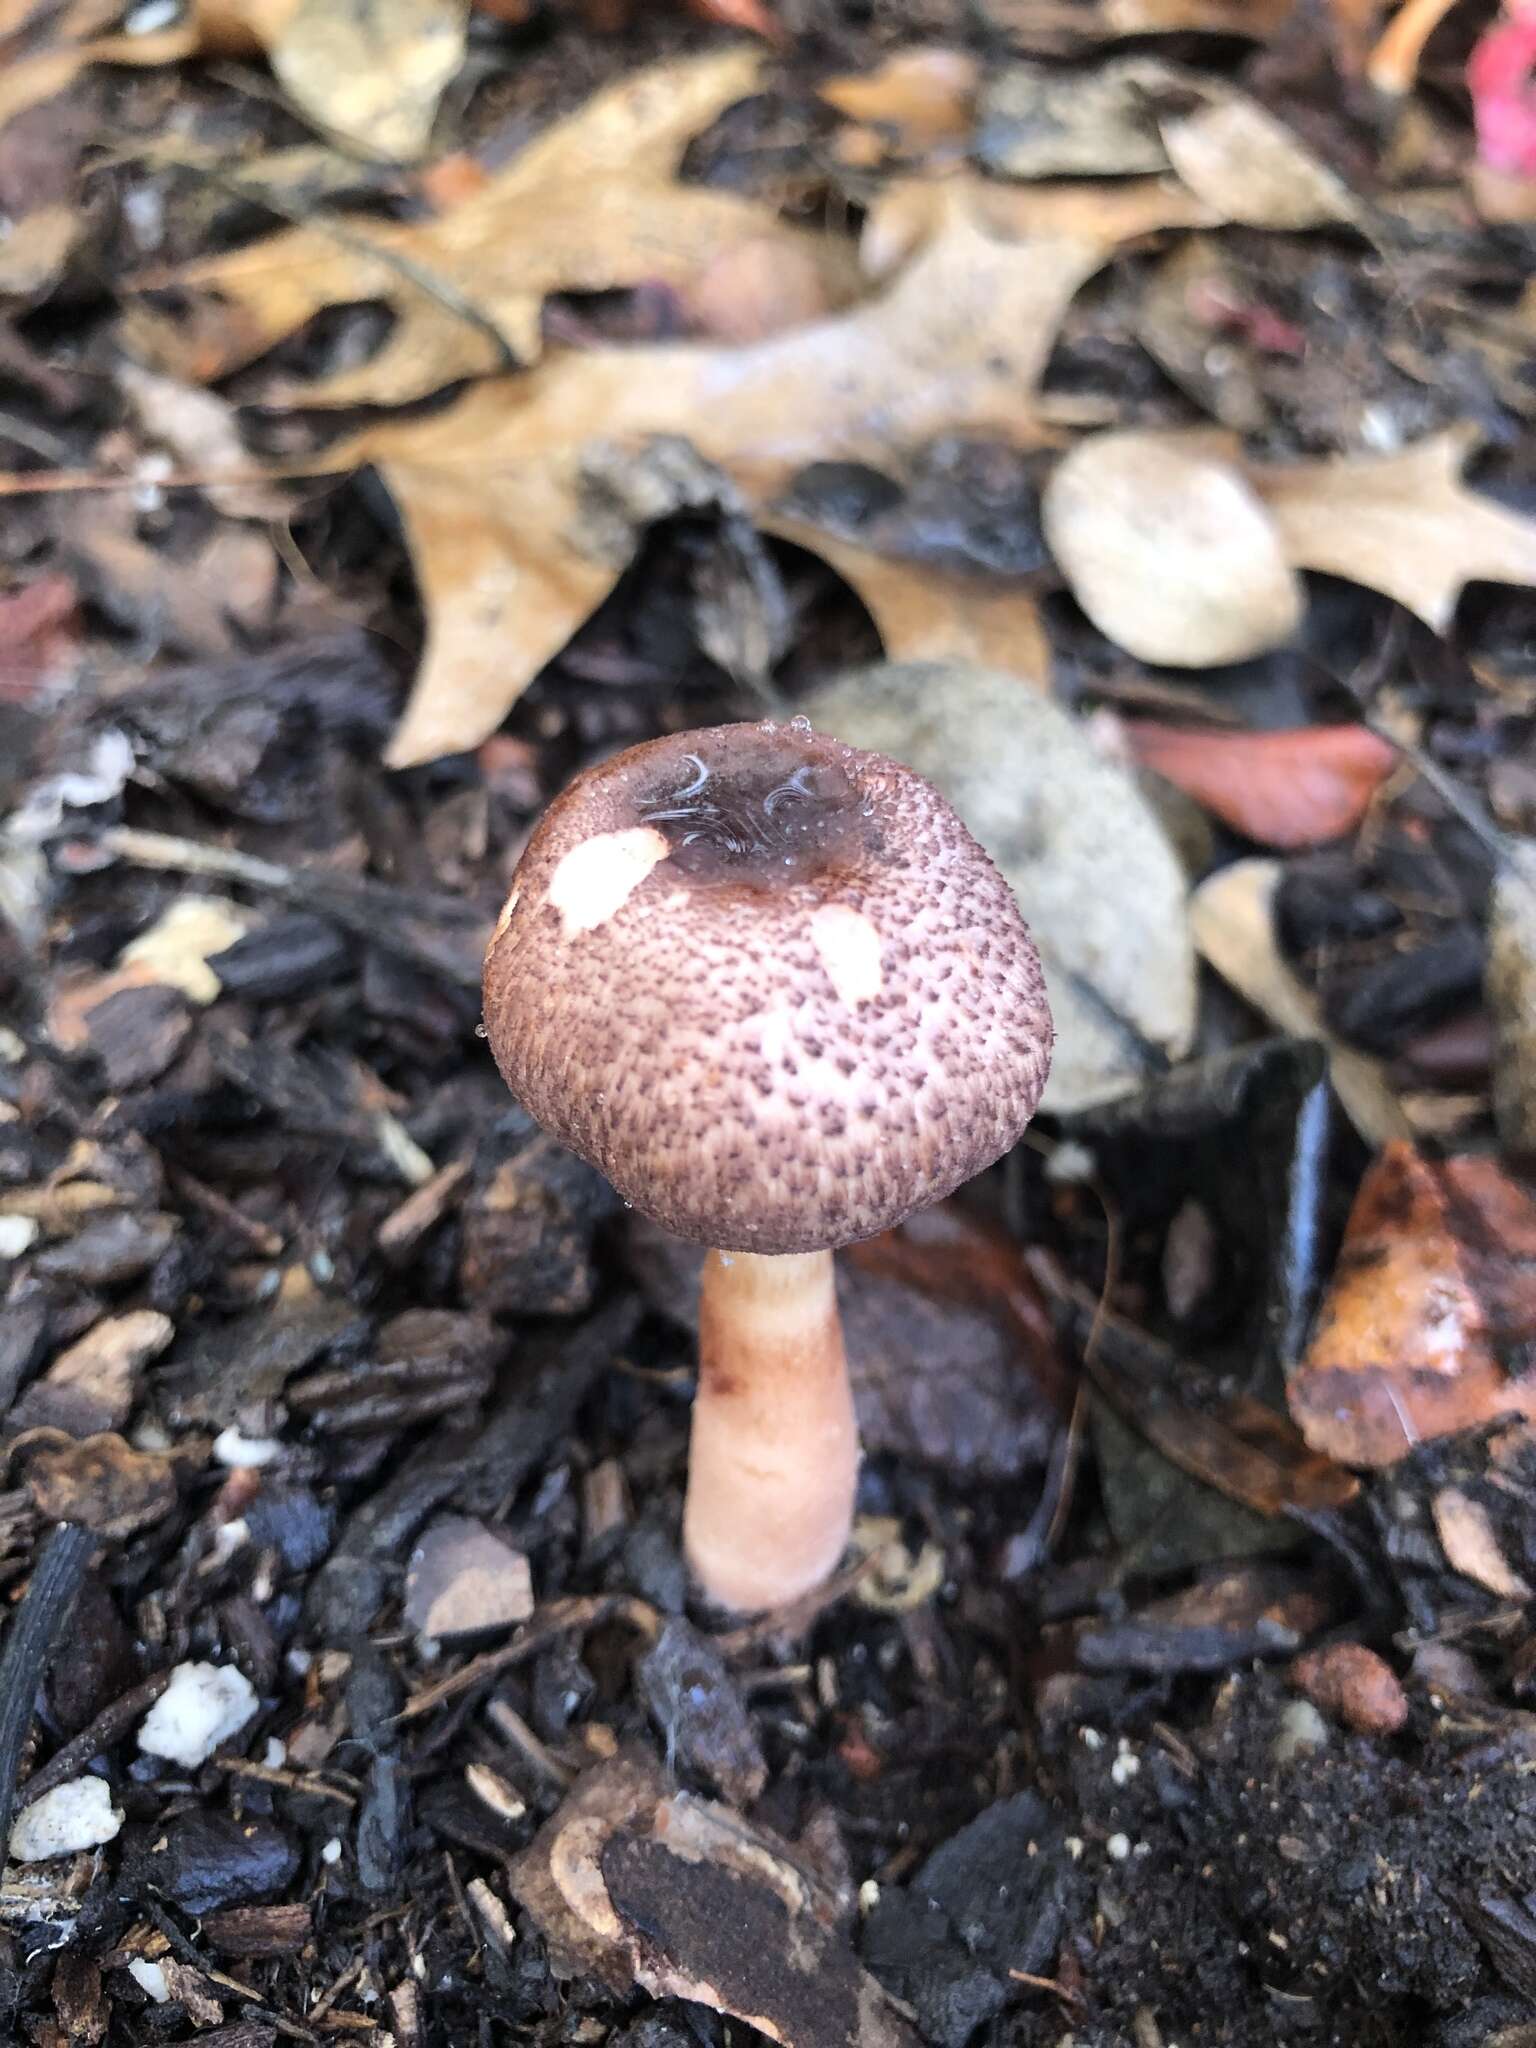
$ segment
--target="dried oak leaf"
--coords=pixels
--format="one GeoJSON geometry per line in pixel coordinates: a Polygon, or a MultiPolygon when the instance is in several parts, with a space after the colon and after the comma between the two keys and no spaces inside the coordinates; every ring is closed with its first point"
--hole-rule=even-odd
{"type": "Polygon", "coordinates": [[[1309,1444],[1348,1464],[1375,1466],[1395,1464],[1420,1441],[1487,1424],[1505,1415],[1536,1416],[1536,1375],[1521,1369],[1536,1330],[1536,1200],[1489,1157],[1467,1156],[1432,1162],[1403,1141],[1386,1146],[1361,1183],[1313,1340],[1287,1392],[1291,1410],[1309,1444]]]}
{"type": "Polygon", "coordinates": [[[1272,732],[1235,732],[1170,725],[1148,720],[1125,724],[1126,743],[1139,763],[1178,787],[1237,831],[1262,844],[1288,849],[1314,846],[1355,830],[1375,793],[1398,763],[1397,749],[1362,725],[1341,725],[1272,732]]]}
{"type": "Polygon", "coordinates": [[[1022,443],[1039,438],[1033,398],[1059,324],[1075,293],[1125,239],[1204,216],[1180,191],[1134,183],[1085,203],[1077,190],[1027,194],[1022,207],[958,180],[914,193],[901,185],[871,221],[872,269],[895,278],[882,295],[838,316],[744,347],[607,348],[552,358],[524,377],[484,381],[439,415],[369,428],[330,455],[337,468],[374,463],[401,510],[430,624],[423,669],[386,758],[398,768],[479,744],[618,580],[638,541],[592,515],[592,482],[666,438],[685,440],[733,483],[747,512],[767,507],[805,465],[837,460],[889,465],[909,446],[967,429],[1022,443]]]}
{"type": "Polygon", "coordinates": [[[1282,956],[1276,931],[1275,900],[1282,874],[1280,862],[1256,857],[1231,863],[1197,886],[1190,899],[1190,922],[1196,948],[1223,979],[1279,1029],[1294,1037],[1318,1040],[1328,1048],[1332,1084],[1356,1128],[1372,1146],[1409,1136],[1409,1124],[1379,1061],[1333,1037],[1323,1025],[1320,1008],[1282,956]]]}
{"type": "Polygon", "coordinates": [[[78,1523],[104,1538],[121,1539],[164,1517],[176,1503],[176,1489],[171,1461],[162,1454],[138,1451],[115,1433],[103,1433],[77,1441],[51,1442],[33,1449],[26,1438],[18,1439],[18,1447],[29,1451],[22,1480],[38,1511],[50,1520],[78,1523]]]}
{"type": "Polygon", "coordinates": [[[1362,210],[1342,179],[1320,161],[1290,129],[1254,101],[1236,93],[1201,87],[1206,104],[1161,122],[1161,139],[1176,172],[1190,190],[1219,209],[1226,219],[1250,227],[1290,232],[1357,221],[1362,210]]]}
{"type": "Polygon", "coordinates": [[[1015,673],[1047,690],[1052,655],[1037,603],[1028,591],[997,577],[964,573],[927,562],[886,555],[799,519],[775,513],[760,519],[761,529],[817,555],[852,589],[868,611],[890,660],[966,660],[1015,673]]]}
{"type": "Polygon", "coordinates": [[[861,1966],[841,1927],[841,1902],[784,1844],[725,1806],[669,1790],[652,1763],[622,1755],[588,1773],[511,1869],[511,1889],[545,1936],[558,1975],[594,1974],[621,1992],[637,1984],[654,1997],[681,1997],[741,2020],[787,2048],[917,2048],[917,2035],[895,2004],[861,1966]]]}
{"type": "Polygon", "coordinates": [[[1280,531],[1286,554],[1293,566],[1325,572],[1385,593],[1441,634],[1449,627],[1464,585],[1475,579],[1536,587],[1536,522],[1510,512],[1463,485],[1461,468],[1481,437],[1478,428],[1464,424],[1426,438],[1399,454],[1382,457],[1347,457],[1290,467],[1250,468],[1248,474],[1280,531]]]}
{"type": "Polygon", "coordinates": [[[463,63],[467,34],[468,0],[297,0],[269,48],[273,71],[294,105],[317,126],[360,155],[388,161],[411,161],[427,151],[441,96],[463,63]]]}
{"type": "Polygon", "coordinates": [[[398,405],[459,381],[539,358],[543,301],[554,292],[605,290],[651,282],[686,286],[744,241],[765,242],[791,260],[814,265],[829,304],[845,291],[851,269],[837,243],[785,225],[762,202],[677,181],[686,145],[726,107],[754,91],[763,60],[757,51],[735,47],[706,56],[648,67],[602,92],[530,143],[504,170],[431,221],[402,224],[338,215],[144,280],[215,291],[220,301],[204,361],[209,376],[222,375],[264,352],[327,306],[377,300],[390,306],[395,324],[379,352],[361,366],[284,390],[283,397],[309,406],[398,405]]]}
{"type": "Polygon", "coordinates": [[[1523,1602],[1532,1598],[1530,1585],[1519,1575],[1504,1555],[1487,1509],[1478,1501],[1457,1488],[1448,1485],[1436,1491],[1431,1504],[1436,1531],[1451,1569],[1479,1584],[1500,1599],[1523,1602]]]}

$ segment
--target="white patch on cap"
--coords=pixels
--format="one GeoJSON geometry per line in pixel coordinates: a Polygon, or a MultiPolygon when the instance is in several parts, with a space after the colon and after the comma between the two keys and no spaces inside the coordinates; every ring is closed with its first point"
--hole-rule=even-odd
{"type": "Polygon", "coordinates": [[[566,938],[592,931],[608,922],[671,849],[664,835],[653,827],[637,827],[596,835],[573,848],[558,862],[548,887],[547,900],[561,914],[566,938]]]}
{"type": "Polygon", "coordinates": [[[882,993],[881,936],[868,916],[844,904],[828,904],[814,911],[810,921],[811,935],[818,955],[840,1001],[851,1008],[882,993]]]}

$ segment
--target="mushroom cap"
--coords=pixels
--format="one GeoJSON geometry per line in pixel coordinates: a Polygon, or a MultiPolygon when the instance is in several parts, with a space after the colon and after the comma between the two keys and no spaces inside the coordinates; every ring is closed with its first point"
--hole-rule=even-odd
{"type": "Polygon", "coordinates": [[[1053,1031],[1038,957],[1010,889],[937,790],[898,762],[818,735],[800,718],[688,732],[632,748],[582,773],[546,811],[523,855],[485,961],[484,996],[487,1037],[509,1089],[552,1134],[603,1172],[625,1200],[677,1234],[725,1250],[791,1254],[871,1237],[947,1194],[1012,1147],[1033,1114],[1048,1072],[1053,1031]]]}

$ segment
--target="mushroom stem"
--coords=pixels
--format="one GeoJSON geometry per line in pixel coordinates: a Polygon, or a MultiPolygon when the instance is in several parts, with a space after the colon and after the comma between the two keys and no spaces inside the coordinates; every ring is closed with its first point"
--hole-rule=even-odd
{"type": "Polygon", "coordinates": [[[818,1585],[835,1569],[850,1533],[860,1451],[836,1302],[832,1253],[826,1250],[778,1256],[710,1251],[701,1282],[698,1390],[694,1408],[684,1531],[686,1557],[704,1593],[723,1606],[745,1614],[777,1607],[818,1585]]]}

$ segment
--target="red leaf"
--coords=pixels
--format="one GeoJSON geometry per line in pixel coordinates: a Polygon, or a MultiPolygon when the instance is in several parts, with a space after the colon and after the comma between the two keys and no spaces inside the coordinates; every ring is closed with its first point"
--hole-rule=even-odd
{"type": "Polygon", "coordinates": [[[1123,729],[1136,761],[1170,781],[1248,839],[1283,849],[1306,847],[1343,836],[1357,827],[1375,792],[1398,762],[1394,747],[1361,725],[1300,728],[1276,733],[1226,732],[1137,720],[1123,729]]]}
{"type": "Polygon", "coordinates": [[[1472,98],[1480,157],[1491,169],[1516,176],[1536,177],[1536,14],[1528,6],[1495,23],[1475,46],[1467,67],[1467,85],[1472,98]]]}

